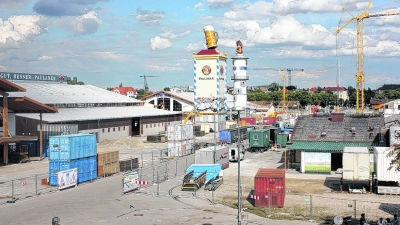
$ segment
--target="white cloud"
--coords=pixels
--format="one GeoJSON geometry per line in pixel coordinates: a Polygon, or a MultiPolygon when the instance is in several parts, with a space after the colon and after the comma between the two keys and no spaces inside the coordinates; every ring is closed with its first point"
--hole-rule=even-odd
{"type": "Polygon", "coordinates": [[[202,49],[205,49],[206,47],[205,41],[199,41],[195,43],[191,43],[186,47],[186,51],[189,52],[196,52],[202,49]]]}
{"type": "Polygon", "coordinates": [[[296,13],[301,12],[305,13],[314,12],[337,12],[342,10],[343,6],[341,1],[333,0],[300,0],[302,1],[296,0],[275,0],[274,3],[274,11],[280,13],[296,13]]]}
{"type": "Polygon", "coordinates": [[[230,6],[232,4],[233,0],[207,0],[208,4],[210,8],[224,8],[230,6]]]}
{"type": "Polygon", "coordinates": [[[139,8],[138,7],[137,12],[136,19],[141,22],[150,25],[157,25],[161,23],[164,18],[165,17],[164,12],[160,11],[142,10],[139,8]]]}
{"type": "Polygon", "coordinates": [[[173,34],[172,31],[167,30],[159,36],[162,36],[160,37],[172,39],[180,37],[183,37],[189,35],[191,33],[190,30],[185,31],[179,34],[173,34]]]}
{"type": "Polygon", "coordinates": [[[195,10],[204,10],[203,6],[205,5],[201,2],[200,2],[196,4],[195,4],[193,8],[195,10]]]}
{"type": "Polygon", "coordinates": [[[93,11],[92,11],[87,12],[87,13],[77,17],[71,16],[66,16],[60,17],[52,21],[52,25],[71,31],[78,34],[91,34],[96,32],[102,23],[102,22],[98,17],[97,13],[93,11]]]}
{"type": "Polygon", "coordinates": [[[76,18],[74,27],[76,32],[79,33],[85,34],[90,33],[95,33],[100,25],[102,24],[102,22],[98,17],[96,12],[92,11],[89,12],[76,18]]]}
{"type": "Polygon", "coordinates": [[[7,71],[7,67],[0,65],[0,71],[7,71]]]}
{"type": "Polygon", "coordinates": [[[333,32],[318,24],[304,25],[292,15],[288,15],[286,16],[278,17],[276,21],[262,28],[258,21],[252,20],[242,20],[236,21],[228,20],[224,21],[223,26],[228,29],[245,34],[246,38],[249,43],[262,44],[276,44],[287,43],[300,44],[308,46],[334,46],[336,42],[336,38],[333,32]]]}
{"type": "Polygon", "coordinates": [[[146,65],[146,67],[154,71],[164,72],[165,71],[183,71],[183,69],[179,63],[178,63],[174,65],[158,65],[154,64],[146,65]]]}
{"type": "Polygon", "coordinates": [[[43,33],[44,30],[46,30],[45,25],[45,19],[43,16],[33,15],[21,15],[17,16],[12,16],[8,18],[8,20],[3,21],[0,17],[0,48],[19,48],[24,44],[33,40],[37,36],[43,33]]]}
{"type": "Polygon", "coordinates": [[[172,44],[169,40],[169,39],[159,37],[161,36],[156,36],[156,37],[150,39],[150,46],[152,50],[160,50],[168,48],[172,46],[172,44]]]}
{"type": "Polygon", "coordinates": [[[53,57],[51,56],[47,56],[45,55],[38,58],[39,61],[48,61],[53,59],[53,57]]]}
{"type": "Polygon", "coordinates": [[[115,52],[103,51],[97,51],[99,52],[95,52],[95,56],[98,58],[112,60],[123,60],[124,58],[123,56],[119,55],[115,52]]]}

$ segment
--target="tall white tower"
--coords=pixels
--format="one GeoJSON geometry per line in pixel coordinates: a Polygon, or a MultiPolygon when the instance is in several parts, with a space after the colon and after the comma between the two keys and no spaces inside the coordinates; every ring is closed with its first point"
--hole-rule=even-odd
{"type": "Polygon", "coordinates": [[[232,80],[234,81],[234,88],[233,92],[234,98],[234,105],[233,110],[237,111],[241,111],[246,109],[247,97],[247,81],[249,78],[247,75],[247,62],[248,58],[243,55],[242,45],[240,41],[238,41],[237,44],[236,57],[232,57],[233,63],[233,75],[231,79],[232,80]]]}

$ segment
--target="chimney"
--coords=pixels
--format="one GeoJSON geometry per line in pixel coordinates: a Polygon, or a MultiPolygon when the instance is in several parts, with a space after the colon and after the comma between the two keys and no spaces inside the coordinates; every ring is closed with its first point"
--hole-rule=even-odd
{"type": "Polygon", "coordinates": [[[333,113],[331,114],[332,118],[331,121],[334,122],[343,122],[344,120],[344,113],[333,113]]]}

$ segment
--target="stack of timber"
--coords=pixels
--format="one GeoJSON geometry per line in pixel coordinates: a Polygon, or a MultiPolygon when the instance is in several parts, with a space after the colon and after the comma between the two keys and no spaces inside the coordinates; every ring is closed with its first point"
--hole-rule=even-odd
{"type": "Polygon", "coordinates": [[[98,152],[97,154],[98,166],[97,173],[98,171],[98,176],[106,176],[114,174],[119,172],[119,150],[114,150],[112,151],[98,152]]]}
{"type": "Polygon", "coordinates": [[[163,135],[149,135],[148,137],[147,135],[147,140],[148,142],[159,143],[163,143],[167,142],[167,136],[163,135]]]}
{"type": "Polygon", "coordinates": [[[132,159],[128,159],[119,161],[120,171],[120,172],[124,172],[131,171],[135,169],[139,168],[139,159],[137,158],[130,158],[132,159]]]}
{"type": "Polygon", "coordinates": [[[195,131],[195,135],[196,137],[200,137],[205,136],[205,131],[195,131]]]}

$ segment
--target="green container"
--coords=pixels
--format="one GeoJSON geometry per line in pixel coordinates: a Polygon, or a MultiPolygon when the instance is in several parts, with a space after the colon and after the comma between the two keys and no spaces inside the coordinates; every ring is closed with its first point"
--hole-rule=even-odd
{"type": "Polygon", "coordinates": [[[269,131],[270,130],[261,129],[263,130],[255,130],[249,131],[249,139],[250,151],[264,151],[268,149],[270,140],[269,131]]]}
{"type": "Polygon", "coordinates": [[[277,145],[280,145],[282,147],[286,147],[287,141],[288,143],[289,134],[285,133],[281,133],[277,134],[277,145]]]}

